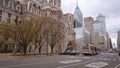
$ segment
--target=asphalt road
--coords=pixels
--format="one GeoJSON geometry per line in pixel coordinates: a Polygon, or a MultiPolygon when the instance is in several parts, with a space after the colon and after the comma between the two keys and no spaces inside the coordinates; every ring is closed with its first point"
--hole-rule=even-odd
{"type": "Polygon", "coordinates": [[[34,57],[24,58],[26,57],[22,58],[16,58],[12,59],[0,60],[0,68],[120,68],[120,58],[117,54],[113,53],[101,53],[103,54],[92,56],[85,56],[81,55],[75,56],[66,55],[62,55],[46,56],[40,56],[34,57]]]}

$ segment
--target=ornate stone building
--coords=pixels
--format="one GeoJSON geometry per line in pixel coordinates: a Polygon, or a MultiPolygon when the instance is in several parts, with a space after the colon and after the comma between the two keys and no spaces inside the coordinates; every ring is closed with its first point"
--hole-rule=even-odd
{"type": "Polygon", "coordinates": [[[61,0],[0,0],[0,21],[5,21],[9,20],[14,23],[14,21],[19,21],[18,23],[20,23],[20,19],[22,17],[41,17],[39,16],[45,17],[49,17],[53,19],[59,19],[61,18],[63,14],[61,8],[61,0]]]}
{"type": "MultiPolygon", "coordinates": [[[[56,20],[61,22],[62,23],[66,26],[66,25],[63,13],[61,9],[61,0],[0,0],[0,23],[4,22],[5,21],[9,21],[13,24],[17,24],[21,23],[21,18],[26,17],[32,17],[36,18],[41,17],[48,17],[56,20]]],[[[61,41],[64,43],[62,44],[60,45],[64,45],[68,44],[63,42],[66,40],[61,41]]],[[[43,49],[43,53],[45,49],[44,48],[45,48],[47,47],[43,47],[43,49]]],[[[61,47],[64,48],[64,47],[65,46],[61,47]]],[[[56,52],[56,49],[55,50],[56,52]]]]}
{"type": "MultiPolygon", "coordinates": [[[[76,42],[75,38],[74,25],[73,26],[74,21],[73,14],[70,13],[64,14],[64,18],[63,16],[66,27],[66,32],[67,30],[66,35],[66,45],[70,44],[71,42],[71,46],[74,48],[76,46],[75,42],[76,44],[75,40],[76,42]]],[[[68,47],[67,45],[66,48],[68,47]]]]}

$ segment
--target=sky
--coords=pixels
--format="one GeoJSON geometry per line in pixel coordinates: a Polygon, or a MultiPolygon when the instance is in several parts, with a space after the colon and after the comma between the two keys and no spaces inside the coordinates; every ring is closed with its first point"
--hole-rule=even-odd
{"type": "MultiPolygon", "coordinates": [[[[96,18],[99,13],[100,13],[106,17],[106,29],[109,34],[111,39],[112,39],[112,42],[115,42],[116,45],[117,35],[117,33],[120,29],[120,0],[78,0],[78,4],[80,9],[82,12],[84,17],[88,17],[90,16],[94,18],[95,20],[95,16],[96,18]]],[[[61,6],[63,11],[63,13],[74,13],[74,10],[76,6],[76,0],[61,0],[62,2],[61,6]]]]}

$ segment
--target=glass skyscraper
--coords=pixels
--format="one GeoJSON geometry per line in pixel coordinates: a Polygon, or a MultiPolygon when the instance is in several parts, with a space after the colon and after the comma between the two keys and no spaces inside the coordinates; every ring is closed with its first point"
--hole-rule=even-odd
{"type": "Polygon", "coordinates": [[[74,12],[74,27],[76,28],[83,27],[83,15],[81,11],[78,6],[78,3],[77,5],[74,12]]]}

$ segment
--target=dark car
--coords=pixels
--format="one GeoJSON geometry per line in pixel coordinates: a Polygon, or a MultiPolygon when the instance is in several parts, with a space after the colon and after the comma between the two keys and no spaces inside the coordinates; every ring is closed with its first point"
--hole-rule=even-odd
{"type": "Polygon", "coordinates": [[[70,55],[71,51],[72,50],[66,50],[63,52],[58,54],[61,55],[70,55]]]}
{"type": "Polygon", "coordinates": [[[63,52],[58,54],[61,55],[79,55],[80,53],[80,51],[78,50],[72,49],[74,50],[66,50],[63,52]]]}
{"type": "Polygon", "coordinates": [[[78,50],[72,50],[70,54],[71,55],[79,55],[80,53],[80,51],[78,50]]]}

